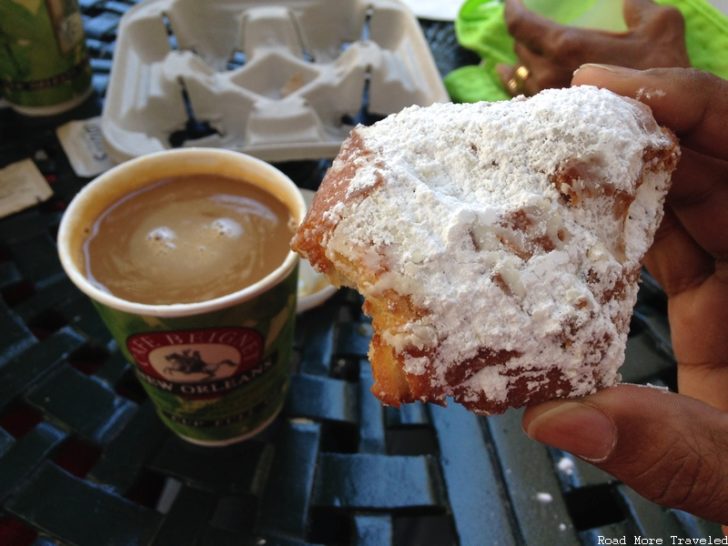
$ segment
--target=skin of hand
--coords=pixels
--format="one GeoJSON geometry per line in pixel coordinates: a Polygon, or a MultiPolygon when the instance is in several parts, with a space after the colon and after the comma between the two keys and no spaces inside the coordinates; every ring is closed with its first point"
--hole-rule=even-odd
{"type": "Polygon", "coordinates": [[[637,385],[619,385],[581,399],[549,402],[526,409],[522,427],[531,438],[571,452],[605,470],[654,502],[690,512],[725,525],[728,519],[728,81],[691,69],[652,69],[644,71],[601,65],[586,65],[575,72],[572,84],[599,86],[650,105],[657,121],[675,132],[681,142],[682,154],[667,198],[665,216],[644,263],[668,295],[668,312],[674,353],[678,363],[678,394],[637,385]]]}
{"type": "MultiPolygon", "coordinates": [[[[571,27],[558,24],[536,14],[525,7],[522,0],[506,0],[505,19],[508,30],[515,40],[515,51],[520,64],[528,68],[530,74],[515,94],[532,95],[543,89],[568,87],[574,70],[586,63],[603,63],[640,69],[666,67],[690,67],[689,60],[685,44],[685,27],[682,15],[676,8],[660,6],[649,0],[624,0],[623,11],[625,22],[628,28],[625,32],[617,32],[571,27]]],[[[505,88],[508,89],[507,83],[514,75],[516,66],[498,65],[497,70],[505,88]]]]}

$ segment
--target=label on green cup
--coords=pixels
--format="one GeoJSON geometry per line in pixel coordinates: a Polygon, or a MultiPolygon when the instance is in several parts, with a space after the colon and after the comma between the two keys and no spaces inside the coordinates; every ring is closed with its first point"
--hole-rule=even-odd
{"type": "Polygon", "coordinates": [[[53,106],[69,102],[86,94],[90,88],[91,70],[84,40],[83,22],[76,0],[58,0],[51,2],[18,2],[12,1],[0,2],[0,91],[11,104],[28,108],[53,106]]]}
{"type": "Polygon", "coordinates": [[[263,360],[264,337],[255,329],[238,327],[177,330],[133,334],[127,338],[126,345],[136,363],[143,380],[165,391],[189,399],[204,399],[221,395],[233,390],[238,386],[251,381],[271,366],[274,359],[263,360]]]}
{"type": "Polygon", "coordinates": [[[205,444],[225,444],[251,435],[263,428],[280,410],[284,402],[289,381],[296,305],[297,267],[282,282],[254,298],[227,308],[201,315],[171,318],[132,315],[95,302],[97,308],[126,357],[135,364],[138,377],[156,407],[160,417],[170,429],[189,441],[205,444]]]}

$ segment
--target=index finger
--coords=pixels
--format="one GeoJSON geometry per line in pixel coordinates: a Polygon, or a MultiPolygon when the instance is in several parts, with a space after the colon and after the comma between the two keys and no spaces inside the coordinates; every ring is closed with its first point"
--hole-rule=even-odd
{"type": "Polygon", "coordinates": [[[728,82],[710,74],[693,69],[677,68],[660,68],[641,71],[609,65],[585,64],[574,73],[571,85],[593,85],[609,89],[621,95],[634,98],[650,106],[657,121],[673,130],[680,138],[681,144],[720,159],[728,159],[728,82]]]}
{"type": "Polygon", "coordinates": [[[504,14],[505,21],[509,32],[515,40],[521,42],[534,52],[539,53],[550,52],[551,44],[555,43],[557,36],[565,31],[566,27],[549,20],[528,9],[521,0],[506,0],[504,14]]]}
{"type": "Polygon", "coordinates": [[[544,54],[549,57],[553,57],[560,53],[576,55],[585,50],[585,45],[599,41],[608,34],[595,29],[583,29],[560,24],[540,15],[529,9],[524,5],[522,0],[506,0],[504,14],[505,21],[509,32],[515,40],[524,44],[532,51],[538,54],[544,54]]]}

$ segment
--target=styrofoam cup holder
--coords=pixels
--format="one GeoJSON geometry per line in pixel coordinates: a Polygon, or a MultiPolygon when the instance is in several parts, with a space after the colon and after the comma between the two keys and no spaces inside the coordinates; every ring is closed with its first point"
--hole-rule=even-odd
{"type": "Polygon", "coordinates": [[[412,104],[426,105],[449,100],[416,18],[398,0],[314,0],[310,1],[220,0],[208,3],[197,0],[149,0],[130,9],[121,20],[108,92],[102,115],[102,129],[109,153],[117,162],[164,149],[185,146],[212,146],[239,150],[270,161],[333,157],[355,123],[369,123],[412,104]]]}

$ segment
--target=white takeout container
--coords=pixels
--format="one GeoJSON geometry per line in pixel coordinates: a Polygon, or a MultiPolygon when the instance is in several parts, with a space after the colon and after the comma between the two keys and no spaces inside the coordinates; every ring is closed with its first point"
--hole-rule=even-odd
{"type": "Polygon", "coordinates": [[[148,0],[129,10],[121,20],[101,126],[110,155],[116,162],[173,147],[170,137],[197,123],[199,137],[183,142],[182,146],[214,146],[242,151],[270,161],[333,157],[366,103],[370,114],[387,115],[412,104],[425,105],[449,100],[419,24],[408,8],[397,0],[218,0],[211,2],[196,0],[148,0]]]}
{"type": "MultiPolygon", "coordinates": [[[[315,270],[308,261],[307,259],[302,257],[299,264],[298,279],[298,284],[297,313],[301,313],[319,305],[323,303],[336,293],[337,288],[330,283],[325,275],[315,270]]],[[[314,191],[306,189],[300,189],[300,193],[302,194],[307,210],[310,209],[315,193],[314,191]]]]}

